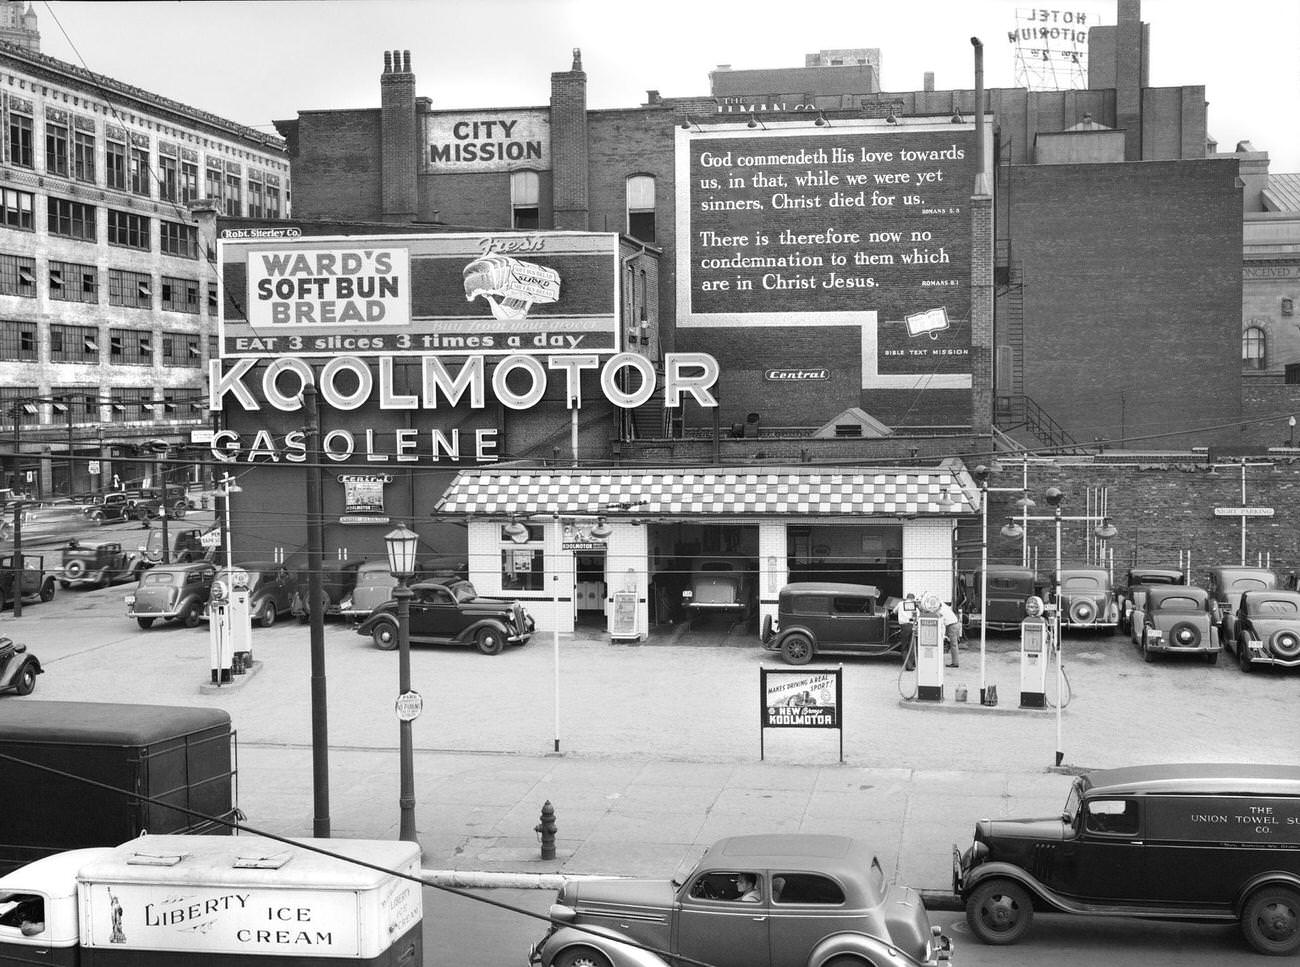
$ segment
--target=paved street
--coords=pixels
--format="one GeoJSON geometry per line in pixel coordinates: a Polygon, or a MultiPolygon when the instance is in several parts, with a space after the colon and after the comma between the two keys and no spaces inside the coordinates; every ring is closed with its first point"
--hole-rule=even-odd
{"type": "MultiPolygon", "coordinates": [[[[1071,699],[1060,718],[1064,768],[1054,770],[1058,720],[1053,711],[1018,711],[1018,644],[1006,635],[992,639],[986,668],[1003,701],[997,710],[947,701],[940,706],[905,701],[910,684],[894,658],[845,661],[844,763],[837,732],[759,731],[759,668],[776,662],[745,637],[717,635],[706,644],[622,645],[562,638],[558,662],[558,729],[556,655],[549,636],[491,658],[470,649],[415,647],[411,677],[427,703],[414,728],[418,827],[428,869],[470,872],[671,875],[719,835],[751,830],[847,830],[869,836],[901,880],[926,890],[947,885],[950,843],[968,841],[973,822],[983,816],[1056,813],[1074,770],[1152,761],[1225,760],[1296,761],[1295,703],[1300,676],[1280,674],[1243,675],[1234,666],[1166,661],[1145,665],[1123,636],[1069,638],[1066,661],[1071,699]],[[557,809],[557,860],[541,862],[534,827],[547,800],[557,809]]],[[[239,734],[240,803],[252,825],[281,834],[310,835],[313,826],[308,628],[293,622],[254,631],[256,673],[220,694],[200,694],[209,677],[207,627],[139,629],[122,614],[123,587],[61,593],[53,603],[28,608],[22,619],[3,618],[3,631],[29,643],[48,668],[31,700],[69,699],[211,705],[229,710],[239,734]]],[[[397,830],[397,657],[338,623],[327,625],[331,824],[334,835],[390,837],[397,830]]],[[[954,680],[978,693],[978,655],[967,650],[954,680]]]]}

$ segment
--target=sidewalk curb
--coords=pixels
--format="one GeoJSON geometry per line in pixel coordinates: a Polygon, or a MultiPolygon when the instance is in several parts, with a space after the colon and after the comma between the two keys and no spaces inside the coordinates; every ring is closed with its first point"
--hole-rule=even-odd
{"type": "Polygon", "coordinates": [[[546,873],[522,873],[452,870],[437,870],[421,869],[421,877],[432,885],[468,889],[544,889],[557,891],[569,882],[623,879],[615,876],[584,874],[546,873]]]}

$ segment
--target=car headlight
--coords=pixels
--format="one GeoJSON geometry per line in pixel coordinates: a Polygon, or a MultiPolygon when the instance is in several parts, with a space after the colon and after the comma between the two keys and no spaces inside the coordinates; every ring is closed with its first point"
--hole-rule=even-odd
{"type": "Polygon", "coordinates": [[[128,594],[124,596],[124,600],[125,606],[129,608],[133,607],[136,601],[136,596],[133,594],[128,594]]]}

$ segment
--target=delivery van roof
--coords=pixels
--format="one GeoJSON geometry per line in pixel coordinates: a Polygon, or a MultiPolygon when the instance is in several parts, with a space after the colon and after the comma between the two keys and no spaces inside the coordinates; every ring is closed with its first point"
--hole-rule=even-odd
{"type": "Polygon", "coordinates": [[[1126,795],[1159,794],[1173,795],[1226,794],[1300,796],[1300,766],[1252,763],[1167,763],[1153,765],[1124,767],[1087,773],[1082,779],[1084,787],[1093,795],[1126,795]]]}
{"type": "Polygon", "coordinates": [[[253,835],[143,835],[94,858],[79,870],[79,879],[89,882],[154,883],[158,882],[250,887],[358,890],[375,889],[389,879],[388,870],[405,870],[413,866],[418,871],[421,852],[418,844],[404,841],[347,839],[296,839],[289,843],[253,835]],[[344,858],[326,855],[296,844],[329,851],[344,858]],[[348,860],[360,860],[381,870],[358,865],[348,860]]]}
{"type": "Polygon", "coordinates": [[[57,744],[111,746],[137,746],[230,724],[230,714],[223,709],[213,708],[78,702],[37,701],[0,703],[0,743],[38,741],[43,745],[57,744]]]}

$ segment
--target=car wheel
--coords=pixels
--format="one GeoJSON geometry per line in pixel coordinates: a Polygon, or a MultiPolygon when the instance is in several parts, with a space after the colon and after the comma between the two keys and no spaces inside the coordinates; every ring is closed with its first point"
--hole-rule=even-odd
{"type": "Polygon", "coordinates": [[[96,511],[89,515],[89,518],[92,523],[96,525],[102,525],[104,518],[102,511],[96,511]]]}
{"type": "Polygon", "coordinates": [[[32,663],[28,662],[24,666],[18,675],[15,681],[14,688],[15,693],[20,696],[25,696],[31,694],[35,687],[37,674],[32,663]]]}
{"type": "Polygon", "coordinates": [[[396,625],[388,621],[381,621],[372,628],[371,636],[376,647],[381,650],[388,651],[394,650],[398,643],[398,637],[396,625]]]}
{"type": "Polygon", "coordinates": [[[1289,660],[1300,656],[1300,635],[1290,630],[1284,630],[1274,633],[1269,642],[1269,649],[1276,657],[1289,660]]]}
{"type": "Polygon", "coordinates": [[[1198,647],[1202,640],[1201,630],[1189,622],[1178,622],[1170,630],[1168,638],[1169,642],[1178,646],[1188,648],[1198,647]]]}
{"type": "Polygon", "coordinates": [[[1250,659],[1249,650],[1246,644],[1246,637],[1243,635],[1237,639],[1236,650],[1236,656],[1240,670],[1244,673],[1248,674],[1252,672],[1253,668],[1253,664],[1250,659]]]}
{"type": "Polygon", "coordinates": [[[573,947],[561,951],[552,961],[553,967],[612,967],[610,959],[599,951],[590,947],[573,947]]]}
{"type": "Polygon", "coordinates": [[[179,500],[174,504],[173,513],[173,519],[182,519],[186,517],[189,509],[187,501],[179,500]]]}
{"type": "Polygon", "coordinates": [[[0,589],[0,611],[3,611],[6,607],[8,603],[4,591],[0,589]]]}
{"type": "Polygon", "coordinates": [[[1155,656],[1153,652],[1148,648],[1146,632],[1144,631],[1141,638],[1141,654],[1144,662],[1149,663],[1154,662],[1155,656]]]}
{"type": "Polygon", "coordinates": [[[258,623],[262,628],[268,628],[274,625],[277,617],[277,613],[274,601],[267,599],[259,609],[257,617],[258,623]]]}
{"type": "Polygon", "coordinates": [[[50,579],[42,584],[39,597],[40,601],[47,603],[54,599],[56,592],[56,585],[54,579],[50,579]]]}
{"type": "Polygon", "coordinates": [[[136,619],[140,628],[147,630],[154,624],[155,618],[151,617],[141,617],[136,619]]]}
{"type": "Polygon", "coordinates": [[[1260,954],[1280,956],[1292,954],[1300,950],[1300,892],[1281,886],[1272,886],[1261,889],[1252,895],[1243,909],[1241,923],[1243,934],[1250,945],[1260,954]]]}
{"type": "Polygon", "coordinates": [[[813,643],[810,638],[802,634],[791,634],[786,637],[782,643],[781,650],[782,657],[788,664],[797,665],[803,665],[811,661],[814,653],[813,643]]]}
{"type": "Polygon", "coordinates": [[[772,634],[772,617],[770,614],[763,617],[762,625],[760,641],[765,644],[771,640],[772,634]]]}
{"type": "Polygon", "coordinates": [[[500,653],[504,646],[504,636],[497,628],[485,627],[476,632],[475,644],[480,653],[487,655],[495,655],[500,653]]]}
{"type": "Polygon", "coordinates": [[[966,904],[966,919],[972,931],[982,942],[993,945],[1008,945],[1019,941],[1030,928],[1033,914],[1032,898],[1024,888],[1009,880],[994,880],[979,885],[971,894],[966,904]]]}
{"type": "Polygon", "coordinates": [[[197,602],[192,602],[184,608],[181,614],[180,619],[185,626],[190,628],[197,627],[201,620],[201,611],[197,602]]]}
{"type": "Polygon", "coordinates": [[[75,559],[65,565],[64,570],[68,577],[72,579],[80,579],[86,574],[86,565],[84,561],[75,559]]]}

